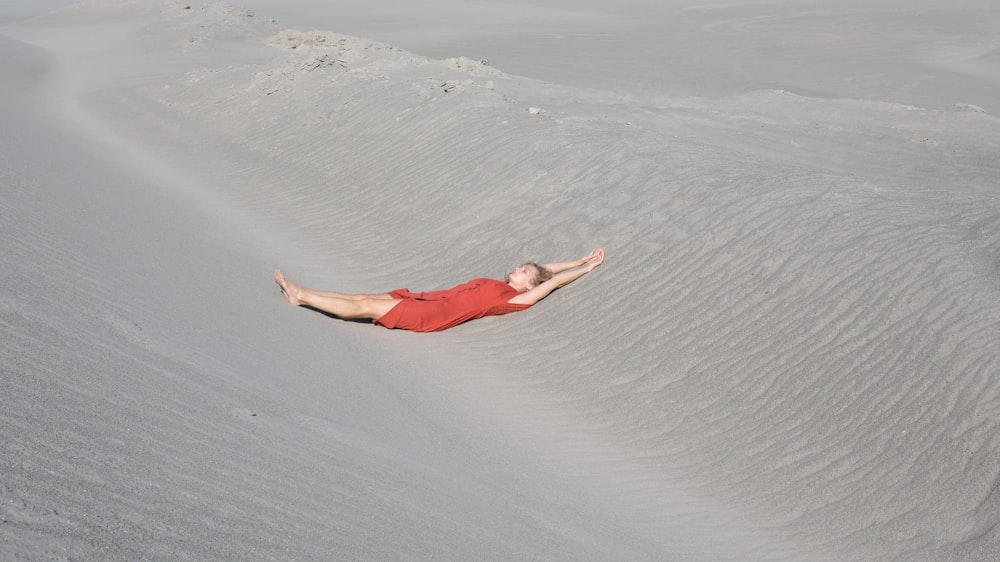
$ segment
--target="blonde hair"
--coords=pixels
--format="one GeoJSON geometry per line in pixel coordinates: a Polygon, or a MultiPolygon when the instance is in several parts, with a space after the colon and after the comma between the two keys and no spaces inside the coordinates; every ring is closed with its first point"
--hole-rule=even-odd
{"type": "Polygon", "coordinates": [[[550,270],[534,262],[527,262],[523,265],[535,267],[537,273],[535,276],[534,282],[535,286],[539,285],[552,278],[553,274],[550,270]]]}

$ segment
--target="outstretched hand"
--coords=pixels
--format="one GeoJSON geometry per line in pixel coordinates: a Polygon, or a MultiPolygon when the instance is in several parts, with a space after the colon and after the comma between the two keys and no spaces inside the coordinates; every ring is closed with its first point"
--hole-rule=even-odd
{"type": "Polygon", "coordinates": [[[596,248],[590,252],[587,256],[583,258],[584,263],[588,268],[590,270],[594,269],[602,263],[604,259],[604,252],[603,248],[596,248]]]}

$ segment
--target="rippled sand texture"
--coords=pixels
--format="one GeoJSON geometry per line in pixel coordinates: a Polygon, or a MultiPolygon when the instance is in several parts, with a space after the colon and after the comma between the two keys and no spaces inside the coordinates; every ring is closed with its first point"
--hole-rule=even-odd
{"type": "MultiPolygon", "coordinates": [[[[3,44],[7,74],[4,146],[2,357],[2,551],[31,558],[724,560],[995,559],[999,556],[1000,374],[1000,120],[968,96],[949,104],[853,98],[773,87],[714,97],[632,94],[524,78],[472,58],[430,59],[372,39],[325,31],[290,29],[262,14],[229,6],[110,7],[91,2],[12,29],[3,44]],[[434,336],[389,331],[288,308],[269,281],[273,266],[307,285],[349,291],[440,288],[475,276],[500,276],[522,260],[556,261],[581,256],[597,244],[607,248],[606,265],[522,314],[480,320],[434,336]]],[[[798,16],[803,39],[826,12],[754,17],[749,6],[704,24],[708,33],[747,33],[798,16]]],[[[846,12],[837,18],[851,34],[872,38],[893,23],[846,12]]],[[[975,56],[996,77],[995,50],[975,56]]]]}

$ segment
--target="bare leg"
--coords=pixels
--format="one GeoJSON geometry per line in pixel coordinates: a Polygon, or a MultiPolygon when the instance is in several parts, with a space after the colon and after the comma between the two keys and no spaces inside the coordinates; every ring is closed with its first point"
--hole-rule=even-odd
{"type": "Polygon", "coordinates": [[[319,295],[350,300],[380,299],[385,300],[395,300],[392,296],[387,293],[375,294],[345,294],[329,291],[325,291],[313,290],[313,292],[319,295]]]}
{"type": "MultiPolygon", "coordinates": [[[[347,294],[330,291],[323,291],[308,289],[313,295],[351,300],[377,299],[392,300],[395,298],[386,293],[374,294],[347,294]]],[[[300,289],[305,288],[284,279],[280,270],[276,270],[275,275],[275,280],[282,288],[282,292],[287,294],[282,284],[283,283],[289,284],[300,289]]]]}
{"type": "Polygon", "coordinates": [[[344,319],[360,319],[364,318],[377,319],[393,308],[399,301],[386,294],[372,295],[345,295],[338,293],[326,291],[318,291],[307,288],[286,279],[280,270],[276,270],[273,277],[281,290],[287,302],[295,306],[305,306],[329,313],[344,319]]]}

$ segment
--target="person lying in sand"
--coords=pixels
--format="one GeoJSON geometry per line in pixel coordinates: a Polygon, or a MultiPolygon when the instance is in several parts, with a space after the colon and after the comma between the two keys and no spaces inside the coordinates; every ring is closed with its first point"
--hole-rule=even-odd
{"type": "Polygon", "coordinates": [[[419,332],[441,331],[473,319],[524,310],[547,296],[553,291],[581,277],[601,264],[604,259],[604,250],[598,247],[579,260],[541,265],[531,262],[518,266],[502,280],[479,278],[446,290],[414,293],[404,288],[381,294],[344,294],[310,289],[286,279],[280,269],[275,271],[274,278],[287,302],[295,306],[302,306],[328,313],[343,319],[371,319],[376,325],[419,332]]]}

